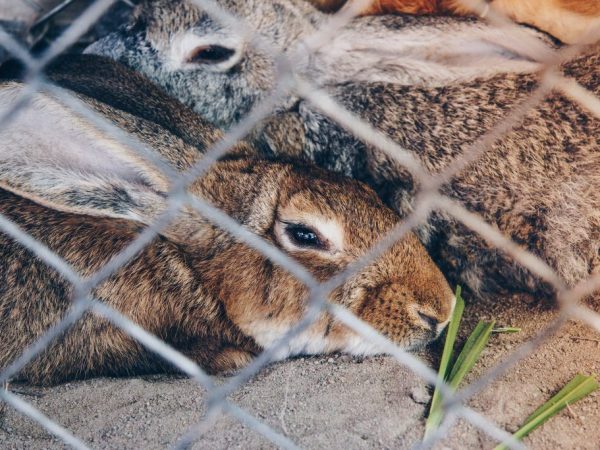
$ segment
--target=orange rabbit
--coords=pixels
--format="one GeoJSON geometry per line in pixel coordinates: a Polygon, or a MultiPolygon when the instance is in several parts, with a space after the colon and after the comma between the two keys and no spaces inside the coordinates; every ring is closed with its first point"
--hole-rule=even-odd
{"type": "MultiPolygon", "coordinates": [[[[545,31],[566,43],[582,42],[597,40],[600,33],[600,1],[596,0],[492,0],[490,3],[492,7],[510,17],[517,22],[533,25],[541,30],[545,31]],[[586,36],[593,30],[597,30],[596,36],[586,36]]],[[[405,13],[410,14],[448,14],[471,15],[475,12],[467,6],[468,1],[462,2],[458,0],[372,0],[369,6],[364,10],[363,14],[405,13]]],[[[319,8],[326,11],[333,11],[340,8],[347,1],[343,0],[309,0],[319,8]]]]}

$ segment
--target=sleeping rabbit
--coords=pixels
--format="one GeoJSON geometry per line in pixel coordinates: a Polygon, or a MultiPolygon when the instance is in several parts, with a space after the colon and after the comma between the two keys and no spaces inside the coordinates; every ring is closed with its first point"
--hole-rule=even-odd
{"type": "MultiPolygon", "coordinates": [[[[146,248],[93,290],[93,295],[197,362],[210,373],[234,370],[247,364],[258,352],[274,343],[302,318],[308,307],[308,288],[283,268],[211,223],[187,204],[146,248]]],[[[29,104],[0,133],[0,213],[62,258],[84,278],[100,269],[164,211],[172,182],[156,162],[119,141],[49,93],[37,92],[29,104]]],[[[259,158],[248,144],[239,143],[228,157],[214,164],[203,177],[195,180],[187,189],[191,197],[208,200],[251,231],[294,258],[318,280],[328,280],[362,255],[400,221],[370,188],[356,181],[310,166],[259,158]]],[[[88,106],[147,146],[148,150],[179,174],[201,158],[206,148],[221,138],[222,133],[142,77],[105,58],[88,56],[58,59],[49,76],[78,95],[88,106]]],[[[335,289],[327,300],[344,306],[405,349],[417,348],[434,339],[447,324],[455,300],[447,282],[414,234],[408,234],[372,263],[335,289]]],[[[18,242],[0,232],[0,370],[10,364],[24,349],[67,314],[73,299],[73,284],[18,242]]],[[[101,316],[88,313],[20,372],[19,379],[45,385],[77,378],[106,375],[123,375],[172,370],[171,366],[101,316]]],[[[277,357],[339,351],[365,355],[376,353],[379,349],[325,312],[310,327],[295,337],[277,357]]],[[[11,80],[0,84],[0,103],[2,110],[10,107],[25,85],[11,80]]]]}

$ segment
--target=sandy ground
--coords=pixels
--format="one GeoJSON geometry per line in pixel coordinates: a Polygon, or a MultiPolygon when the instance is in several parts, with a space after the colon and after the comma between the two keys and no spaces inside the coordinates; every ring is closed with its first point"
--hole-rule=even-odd
{"type": "MultiPolygon", "coordinates": [[[[275,364],[265,369],[251,382],[231,396],[231,400],[304,448],[410,448],[421,439],[430,392],[425,384],[389,356],[356,360],[340,354],[314,358],[302,358],[275,364]]],[[[130,379],[98,379],[47,388],[11,385],[19,394],[94,448],[149,449],[170,447],[203,417],[205,393],[191,381],[180,377],[156,376],[130,379]]],[[[535,352],[471,399],[469,405],[507,430],[515,431],[522,420],[557,391],[577,373],[600,373],[600,334],[572,322],[535,352]]],[[[479,318],[496,319],[502,324],[523,327],[519,335],[495,335],[467,382],[475,380],[551,321],[556,313],[518,298],[511,298],[489,304],[470,305],[465,314],[465,334],[479,318]]],[[[600,449],[600,395],[596,393],[564,411],[526,439],[527,446],[538,449],[600,449]]],[[[64,447],[42,429],[9,407],[0,410],[0,449],[51,449],[64,447]]],[[[223,417],[193,446],[198,449],[273,448],[263,437],[234,419],[223,417]]],[[[438,448],[493,448],[495,440],[460,420],[438,448]]],[[[434,349],[419,356],[432,361],[437,353],[434,349]]]]}

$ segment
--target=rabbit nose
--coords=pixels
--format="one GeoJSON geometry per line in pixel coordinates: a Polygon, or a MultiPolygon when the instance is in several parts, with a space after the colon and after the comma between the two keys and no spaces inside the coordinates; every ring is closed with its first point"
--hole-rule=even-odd
{"type": "Polygon", "coordinates": [[[431,331],[437,333],[438,331],[438,326],[439,326],[441,322],[435,317],[429,314],[422,312],[418,312],[419,317],[424,324],[429,327],[431,331]]]}
{"type": "Polygon", "coordinates": [[[421,308],[417,310],[418,316],[422,323],[426,326],[437,336],[442,332],[449,322],[455,306],[456,300],[454,295],[449,305],[444,304],[439,310],[433,310],[429,308],[421,308]]]}

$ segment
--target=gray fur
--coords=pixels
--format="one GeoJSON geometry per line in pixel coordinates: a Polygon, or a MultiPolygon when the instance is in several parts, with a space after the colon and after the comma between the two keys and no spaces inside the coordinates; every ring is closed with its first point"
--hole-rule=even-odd
{"type": "MultiPolygon", "coordinates": [[[[443,189],[446,193],[552,265],[569,286],[598,270],[600,253],[600,122],[577,104],[554,92],[537,108],[443,189]]],[[[427,60],[417,67],[401,67],[406,55],[396,56],[398,80],[387,74],[390,64],[382,72],[349,70],[342,62],[359,60],[352,48],[333,66],[322,65],[326,74],[303,66],[301,73],[316,74],[318,82],[344,106],[390,136],[402,146],[415,154],[432,174],[441,171],[489,129],[529,96],[539,82],[526,64],[517,68],[508,64],[515,58],[509,51],[493,76],[483,59],[480,79],[473,79],[476,73],[460,73],[453,79],[428,72],[427,60]]],[[[249,49],[234,69],[215,74],[202,65],[190,70],[173,70],[166,68],[164,49],[170,38],[188,27],[200,33],[213,22],[203,13],[181,2],[157,1],[140,10],[134,24],[120,36],[111,36],[124,46],[117,59],[145,73],[200,114],[223,126],[231,126],[273,87],[273,79],[268,77],[269,58],[249,49]]],[[[301,99],[289,107],[284,106],[255,135],[256,143],[269,154],[301,154],[320,165],[370,182],[404,216],[411,211],[416,188],[409,174],[382,152],[365,145],[301,99]]],[[[435,213],[420,231],[420,237],[446,274],[480,292],[524,292],[551,294],[545,284],[451,218],[435,213]]],[[[310,10],[305,21],[292,13],[286,5],[300,6],[301,1],[229,1],[219,2],[247,20],[267,38],[285,50],[302,34],[297,31],[307,22],[319,23],[323,19],[310,10]]],[[[450,37],[470,27],[475,35],[483,25],[461,19],[399,16],[395,18],[363,18],[351,23],[347,36],[369,36],[369,29],[382,36],[413,36],[416,29],[425,43],[427,36],[436,37],[440,49],[442,35],[450,37]]],[[[594,46],[587,54],[564,66],[564,70],[591,91],[600,95],[600,51],[594,46]]],[[[92,51],[103,53],[101,41],[92,51]]],[[[385,38],[378,43],[385,48],[385,38]]]]}
{"type": "MultiPolygon", "coordinates": [[[[478,75],[510,71],[529,72],[539,68],[538,64],[518,56],[507,47],[511,42],[504,30],[466,19],[417,17],[407,16],[358,18],[331,36],[307,60],[300,43],[325,24],[328,16],[316,10],[304,0],[271,1],[257,0],[222,0],[216,3],[243,20],[274,48],[287,52],[295,72],[307,76],[319,85],[328,86],[351,81],[372,81],[408,84],[444,84],[450,81],[473,78],[478,75]]],[[[247,114],[255,103],[263,98],[274,88],[276,71],[274,61],[266,49],[254,47],[239,26],[220,23],[186,0],[157,0],[138,10],[132,22],[119,33],[112,34],[89,47],[86,52],[107,56],[125,63],[147,75],[208,120],[222,127],[228,127],[247,114]],[[193,65],[173,68],[172,51],[178,38],[188,33],[206,39],[226,42],[225,46],[244,53],[242,57],[232,70],[221,70],[213,66],[193,65]]],[[[548,42],[538,33],[531,31],[527,32],[539,37],[539,52],[548,52],[548,42]]],[[[295,103],[293,98],[281,107],[286,110],[295,103]]]]}

